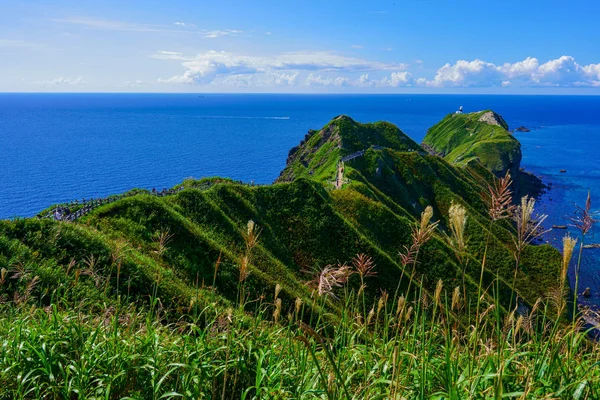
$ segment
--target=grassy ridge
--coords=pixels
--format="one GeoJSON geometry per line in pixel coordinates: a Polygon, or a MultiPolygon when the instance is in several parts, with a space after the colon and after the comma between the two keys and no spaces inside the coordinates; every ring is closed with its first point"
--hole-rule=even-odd
{"type": "MultiPolygon", "coordinates": [[[[388,153],[385,157],[405,157],[401,165],[414,158],[420,174],[411,169],[395,171],[394,175],[380,180],[360,182],[359,170],[347,169],[354,182],[341,191],[327,191],[317,182],[301,179],[285,184],[255,188],[229,183],[219,184],[206,191],[187,189],[171,197],[159,198],[142,194],[101,207],[76,224],[33,220],[4,221],[0,225],[0,233],[5,240],[27,249],[26,256],[5,261],[2,266],[9,268],[19,262],[31,269],[30,276],[41,276],[36,289],[38,295],[49,291],[74,259],[76,265],[70,269],[86,269],[86,260],[93,257],[97,271],[106,281],[101,292],[109,297],[125,289],[117,287],[113,252],[119,243],[125,246],[121,273],[128,281],[130,293],[139,293],[142,287],[151,288],[159,275],[160,279],[159,293],[180,305],[188,304],[197,284],[201,287],[212,285],[215,261],[221,256],[222,263],[216,278],[218,293],[230,301],[235,300],[240,256],[243,252],[245,220],[253,219],[262,229],[260,246],[256,249],[248,285],[253,292],[271,291],[279,283],[290,300],[296,297],[308,298],[309,292],[304,282],[311,279],[313,273],[326,265],[346,262],[359,253],[369,254],[380,267],[380,275],[371,295],[380,289],[393,290],[402,272],[397,253],[411,241],[411,227],[424,205],[432,204],[443,226],[451,202],[464,204],[471,214],[467,227],[470,236],[469,249],[474,261],[469,274],[475,281],[489,223],[477,202],[469,203],[469,189],[476,190],[465,182],[443,173],[448,166],[439,159],[428,163],[441,162],[442,169],[423,168],[424,157],[414,153],[388,153]],[[168,232],[170,237],[165,252],[159,255],[157,237],[162,232],[168,232]],[[56,276],[51,279],[37,271],[44,271],[51,264],[56,276]],[[455,184],[450,187],[444,179],[451,179],[455,184]]],[[[557,252],[547,246],[536,246],[525,253],[517,289],[530,304],[543,294],[540,284],[557,276],[560,261],[557,252]]],[[[460,276],[460,270],[449,248],[439,236],[423,249],[423,258],[418,267],[429,289],[440,279],[456,283],[460,276]]],[[[491,255],[486,280],[491,282],[496,272],[507,281],[512,275],[514,262],[510,249],[510,227],[497,226],[494,230],[488,251],[491,255]]],[[[81,278],[82,282],[94,280],[87,276],[81,278]]]]}
{"type": "Polygon", "coordinates": [[[293,148],[290,152],[286,167],[281,173],[277,182],[288,182],[301,177],[313,179],[320,181],[331,180],[337,163],[341,157],[366,149],[372,146],[379,146],[394,149],[400,151],[421,151],[421,147],[393,124],[386,122],[380,122],[365,124],[357,123],[348,116],[342,115],[335,118],[319,131],[311,131],[298,147],[293,148]]]}

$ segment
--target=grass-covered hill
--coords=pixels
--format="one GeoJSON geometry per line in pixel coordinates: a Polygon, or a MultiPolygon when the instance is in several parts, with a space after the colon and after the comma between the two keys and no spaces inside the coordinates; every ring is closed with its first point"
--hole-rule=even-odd
{"type": "MultiPolygon", "coordinates": [[[[484,162],[468,162],[430,154],[394,126],[384,122],[363,124],[341,115],[319,130],[312,131],[291,151],[285,168],[274,185],[252,186],[220,178],[187,180],[165,195],[138,190],[90,208],[73,222],[36,218],[0,221],[0,356],[0,398],[330,398],[453,398],[526,397],[533,391],[541,398],[597,394],[598,376],[586,376],[599,359],[588,355],[575,330],[562,330],[563,285],[555,302],[541,302],[563,279],[560,253],[549,245],[528,245],[516,252],[516,227],[510,219],[491,220],[488,187],[495,184],[499,166],[484,162]],[[462,245],[458,245],[456,227],[464,226],[462,245]]],[[[429,131],[428,138],[442,125],[468,119],[473,136],[468,148],[481,149],[496,141],[519,142],[505,133],[506,127],[476,121],[480,116],[449,116],[429,131]]],[[[448,136],[438,150],[462,147],[448,136]]]]}
{"type": "Polygon", "coordinates": [[[357,123],[347,116],[341,115],[329,122],[326,126],[319,130],[310,130],[300,144],[290,150],[286,167],[281,173],[276,182],[288,182],[301,177],[315,179],[320,181],[333,179],[333,169],[341,158],[372,147],[384,147],[400,151],[414,151],[421,150],[420,146],[392,124],[387,122],[379,122],[367,124],[361,124],[357,123]]]}
{"type": "Polygon", "coordinates": [[[509,170],[514,178],[518,175],[522,155],[520,143],[511,134],[508,130],[508,125],[501,116],[490,110],[465,114],[449,114],[441,121],[429,129],[423,143],[428,147],[439,153],[452,163],[466,165],[477,160],[499,177],[509,170]]]}

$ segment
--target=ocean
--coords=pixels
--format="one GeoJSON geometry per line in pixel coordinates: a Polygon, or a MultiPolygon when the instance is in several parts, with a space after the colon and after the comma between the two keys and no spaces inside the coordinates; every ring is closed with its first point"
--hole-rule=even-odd
{"type": "MultiPolygon", "coordinates": [[[[583,206],[589,190],[594,210],[600,203],[600,96],[416,95],[361,95],[123,94],[10,94],[0,94],[0,218],[31,217],[51,204],[118,193],[134,188],[159,189],[171,187],[187,177],[221,176],[255,183],[271,183],[283,168],[290,148],[297,145],[309,129],[318,129],[338,114],[346,114],[361,122],[384,120],[392,122],[419,143],[428,128],[463,105],[465,112],[492,109],[503,116],[512,129],[523,125],[532,131],[515,134],[522,144],[524,168],[536,174],[553,187],[538,201],[538,210],[549,215],[545,226],[568,225],[576,204],[583,206]]],[[[581,286],[591,288],[592,298],[583,301],[600,306],[600,249],[585,249],[581,271],[581,286]]],[[[558,246],[565,230],[554,230],[544,239],[558,246]]],[[[587,243],[600,243],[600,238],[591,233],[587,243]]]]}

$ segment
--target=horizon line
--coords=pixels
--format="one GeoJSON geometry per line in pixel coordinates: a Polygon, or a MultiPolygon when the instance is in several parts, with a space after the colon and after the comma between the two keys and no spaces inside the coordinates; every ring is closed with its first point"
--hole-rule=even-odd
{"type": "Polygon", "coordinates": [[[200,96],[205,95],[272,95],[295,96],[315,95],[324,96],[366,96],[447,96],[538,96],[591,97],[600,97],[600,92],[596,93],[462,93],[458,92],[450,93],[443,92],[421,93],[393,93],[347,92],[331,92],[327,93],[321,92],[224,92],[141,92],[107,91],[63,91],[0,91],[0,95],[11,94],[42,94],[49,95],[72,94],[77,94],[130,95],[196,95],[200,96]]]}

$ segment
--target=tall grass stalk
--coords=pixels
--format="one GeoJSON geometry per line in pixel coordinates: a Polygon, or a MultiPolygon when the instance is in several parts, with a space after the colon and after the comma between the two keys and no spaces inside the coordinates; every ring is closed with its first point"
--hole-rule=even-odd
{"type": "MultiPolygon", "coordinates": [[[[573,297],[572,321],[572,328],[574,331],[579,321],[578,314],[578,297],[579,279],[582,256],[585,243],[586,235],[590,232],[597,221],[594,219],[591,210],[591,195],[588,191],[586,202],[584,207],[577,206],[576,215],[571,221],[572,221],[574,227],[580,231],[580,239],[579,250],[575,272],[575,281],[573,297]]],[[[570,343],[574,346],[573,342],[570,343]]]]}
{"type": "MultiPolygon", "coordinates": [[[[513,300],[516,294],[516,281],[522,254],[527,245],[540,236],[549,232],[541,227],[548,215],[534,215],[535,203],[535,199],[528,196],[521,197],[521,204],[516,207],[513,216],[515,223],[516,231],[516,235],[513,239],[514,249],[515,267],[513,273],[513,279],[511,288],[512,292],[509,304],[509,310],[512,308],[513,300]]],[[[516,299],[514,303],[518,306],[516,299]]]]}

